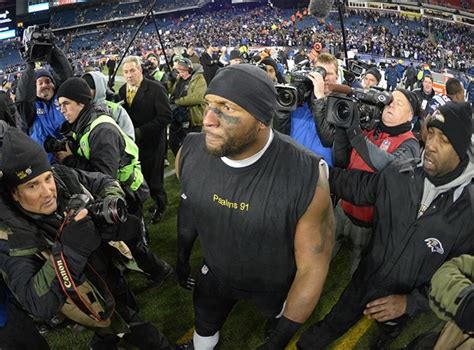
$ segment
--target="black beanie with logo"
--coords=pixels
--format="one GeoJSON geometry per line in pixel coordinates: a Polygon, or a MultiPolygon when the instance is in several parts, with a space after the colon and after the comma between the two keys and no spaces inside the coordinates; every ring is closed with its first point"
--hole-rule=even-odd
{"type": "Polygon", "coordinates": [[[51,171],[51,166],[49,162],[47,154],[41,146],[23,132],[13,127],[8,127],[4,135],[2,150],[1,179],[7,187],[12,188],[29,181],[47,171],[51,171]]]}
{"type": "Polygon", "coordinates": [[[243,108],[255,118],[266,125],[270,125],[272,119],[275,112],[277,94],[273,83],[266,73],[261,69],[254,65],[246,64],[239,64],[237,65],[230,65],[224,68],[219,69],[217,73],[210,83],[206,93],[219,96],[229,100],[243,108]]]}
{"type": "Polygon", "coordinates": [[[89,86],[85,80],[77,77],[73,77],[68,79],[63,83],[60,86],[57,93],[57,98],[64,97],[82,104],[87,105],[91,102],[92,98],[91,92],[89,86]]]}
{"type": "Polygon", "coordinates": [[[440,129],[450,142],[460,159],[464,159],[470,146],[471,140],[472,120],[472,116],[470,104],[467,102],[449,102],[444,105],[439,107],[437,111],[431,117],[427,125],[428,128],[433,127],[440,129]]]}

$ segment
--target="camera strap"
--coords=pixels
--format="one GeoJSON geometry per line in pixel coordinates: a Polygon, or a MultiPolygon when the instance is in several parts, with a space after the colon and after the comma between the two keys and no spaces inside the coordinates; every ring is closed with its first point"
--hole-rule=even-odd
{"type": "Polygon", "coordinates": [[[62,289],[65,294],[79,310],[94,321],[103,322],[109,319],[113,314],[115,307],[115,302],[113,296],[104,281],[91,266],[87,263],[86,268],[88,272],[87,277],[86,283],[90,284],[91,290],[85,294],[81,290],[81,286],[77,286],[69,270],[67,262],[62,251],[62,246],[59,244],[55,244],[51,253],[51,257],[56,276],[62,289]],[[99,308],[93,304],[102,306],[99,308]],[[97,293],[93,293],[94,289],[97,293]]]}

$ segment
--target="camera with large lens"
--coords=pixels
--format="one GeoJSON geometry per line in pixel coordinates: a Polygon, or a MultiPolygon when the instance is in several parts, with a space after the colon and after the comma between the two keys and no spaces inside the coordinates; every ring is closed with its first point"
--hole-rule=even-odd
{"type": "Polygon", "coordinates": [[[54,45],[54,41],[55,37],[53,33],[50,29],[45,28],[41,30],[36,24],[35,26],[30,26],[25,29],[23,34],[22,45],[20,52],[23,58],[30,60],[34,62],[38,62],[49,61],[50,56],[54,45]]]}
{"type": "Polygon", "coordinates": [[[371,89],[367,90],[361,89],[353,89],[350,96],[329,95],[327,99],[326,116],[326,120],[333,125],[344,128],[349,128],[353,123],[354,118],[358,116],[361,128],[368,130],[373,129],[380,119],[382,114],[383,109],[386,105],[390,104],[393,98],[390,93],[376,89],[371,89]]]}
{"type": "Polygon", "coordinates": [[[309,97],[313,90],[313,84],[311,80],[308,76],[310,72],[314,71],[320,74],[324,79],[326,75],[326,70],[322,67],[316,67],[311,70],[303,70],[295,71],[290,73],[290,84],[280,84],[275,86],[277,93],[277,102],[278,106],[277,109],[281,111],[294,111],[299,106],[303,105],[304,101],[309,97]]]}
{"type": "Polygon", "coordinates": [[[43,145],[46,152],[49,153],[54,153],[62,151],[67,151],[66,144],[67,146],[67,140],[59,140],[50,135],[48,135],[45,140],[43,145]]]}
{"type": "Polygon", "coordinates": [[[91,197],[85,194],[73,194],[70,199],[67,207],[67,211],[72,213],[73,216],[83,208],[87,209],[90,216],[97,225],[111,225],[126,222],[128,214],[127,205],[124,199],[120,197],[105,197],[103,200],[92,202],[91,197]]]}

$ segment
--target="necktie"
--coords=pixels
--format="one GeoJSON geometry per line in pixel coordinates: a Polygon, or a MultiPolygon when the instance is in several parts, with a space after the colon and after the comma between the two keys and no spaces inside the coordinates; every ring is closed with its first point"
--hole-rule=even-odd
{"type": "Polygon", "coordinates": [[[136,93],[136,89],[132,88],[130,88],[127,93],[127,102],[130,107],[132,103],[136,93]]]}

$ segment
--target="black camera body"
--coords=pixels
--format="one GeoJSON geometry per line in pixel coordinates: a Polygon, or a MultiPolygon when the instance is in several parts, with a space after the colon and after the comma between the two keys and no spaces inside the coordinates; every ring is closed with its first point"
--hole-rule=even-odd
{"type": "Polygon", "coordinates": [[[50,135],[48,135],[45,140],[43,146],[46,152],[49,153],[54,153],[62,151],[67,151],[66,145],[68,144],[67,140],[59,140],[50,135]]]}
{"type": "Polygon", "coordinates": [[[23,58],[34,62],[40,62],[49,61],[54,45],[55,36],[51,30],[45,28],[41,30],[36,24],[35,26],[30,26],[26,28],[23,34],[22,45],[20,52],[23,58]]]}
{"type": "Polygon", "coordinates": [[[326,116],[326,120],[333,125],[343,128],[349,128],[353,123],[354,118],[358,117],[361,128],[368,130],[372,130],[380,120],[384,107],[388,105],[392,102],[393,98],[390,93],[376,89],[352,89],[352,94],[349,96],[329,95],[327,99],[326,116]]]}
{"type": "Polygon", "coordinates": [[[89,214],[93,220],[98,226],[111,225],[125,222],[127,219],[128,213],[126,201],[120,197],[105,197],[104,200],[92,202],[90,196],[85,194],[75,194],[71,196],[68,204],[67,209],[71,216],[75,216],[81,209],[87,209],[89,214]]]}
{"type": "Polygon", "coordinates": [[[314,88],[311,80],[308,76],[310,72],[314,71],[320,74],[324,79],[326,75],[325,69],[321,67],[316,67],[310,70],[303,70],[295,71],[290,73],[290,83],[277,85],[275,87],[277,91],[277,100],[278,110],[283,111],[294,111],[297,107],[302,105],[312,92],[314,88]]]}

